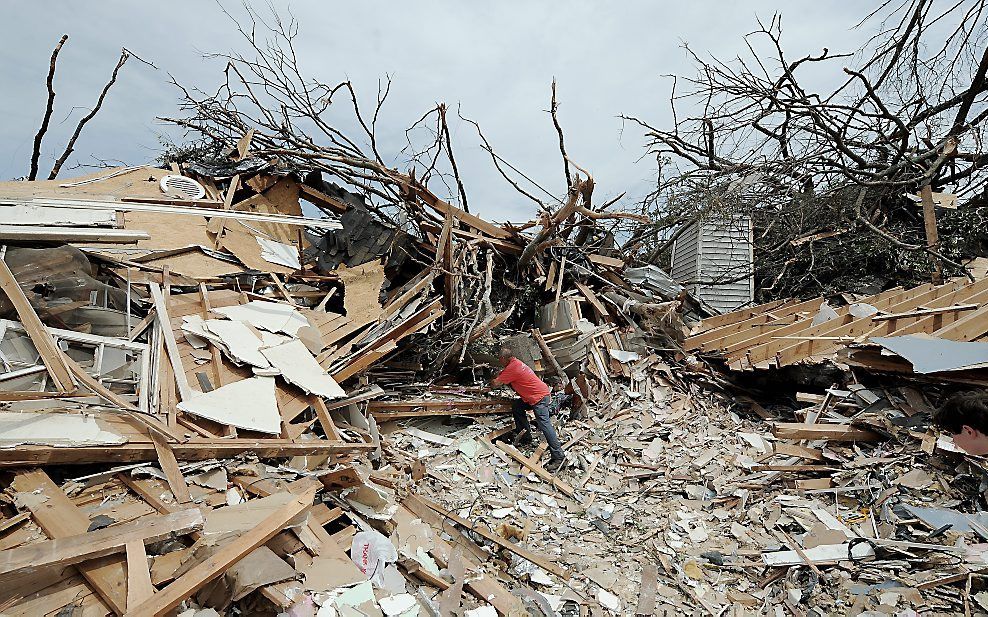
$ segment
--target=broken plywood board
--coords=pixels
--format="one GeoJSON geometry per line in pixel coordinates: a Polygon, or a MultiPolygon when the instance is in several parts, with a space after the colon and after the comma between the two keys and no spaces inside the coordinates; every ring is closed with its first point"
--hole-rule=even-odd
{"type": "Polygon", "coordinates": [[[351,320],[350,327],[355,328],[377,320],[381,315],[383,310],[380,301],[381,288],[385,280],[383,263],[376,261],[350,268],[341,265],[337,271],[339,277],[344,286],[344,307],[347,317],[351,320]]]}

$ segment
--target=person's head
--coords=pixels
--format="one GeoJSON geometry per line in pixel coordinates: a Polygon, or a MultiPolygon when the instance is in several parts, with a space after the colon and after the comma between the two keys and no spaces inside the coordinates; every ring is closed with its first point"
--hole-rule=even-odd
{"type": "Polygon", "coordinates": [[[954,443],[966,452],[976,455],[988,455],[988,392],[965,392],[954,395],[949,399],[938,409],[933,413],[933,423],[940,428],[952,435],[954,443]]]}
{"type": "Polygon", "coordinates": [[[499,362],[502,367],[506,367],[514,357],[514,353],[510,347],[503,344],[500,349],[499,358],[499,362]]]}

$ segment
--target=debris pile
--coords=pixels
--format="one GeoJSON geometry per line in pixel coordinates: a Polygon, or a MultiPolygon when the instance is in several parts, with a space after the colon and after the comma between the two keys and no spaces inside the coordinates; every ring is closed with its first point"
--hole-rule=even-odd
{"type": "Polygon", "coordinates": [[[627,263],[589,205],[593,181],[577,179],[566,203],[530,223],[497,225],[446,203],[408,177],[399,218],[334,185],[242,154],[227,167],[122,168],[68,181],[0,183],[0,402],[0,500],[0,607],[3,614],[252,615],[464,615],[841,614],[981,611],[988,606],[983,464],[928,428],[931,409],[960,386],[984,383],[980,345],[986,279],[890,290],[872,297],[781,301],[717,316],[653,264],[627,263]],[[547,470],[545,443],[527,446],[513,439],[512,393],[486,387],[502,344],[553,385],[554,422],[567,457],[561,470],[547,470]]]}
{"type": "Polygon", "coordinates": [[[536,596],[519,575],[496,568],[489,542],[566,581],[570,572],[502,533],[456,530],[475,525],[415,488],[418,480],[455,479],[422,448],[453,443],[416,425],[422,421],[470,422],[476,439],[458,446],[479,460],[482,446],[503,460],[500,474],[534,475],[573,499],[575,490],[543,469],[534,458],[494,440],[508,431],[489,425],[511,410],[511,399],[482,386],[504,340],[530,365],[550,377],[576,417],[595,419],[599,402],[643,383],[632,367],[683,337],[679,310],[703,310],[654,265],[630,270],[598,221],[612,215],[591,210],[592,180],[578,180],[565,205],[532,223],[496,225],[442,201],[408,177],[404,224],[340,187],[248,156],[249,134],[229,166],[119,167],[72,180],[0,183],[0,361],[0,464],[4,469],[0,554],[6,584],[0,594],[4,614],[167,614],[177,610],[250,614],[387,614],[520,614],[536,596]]]}

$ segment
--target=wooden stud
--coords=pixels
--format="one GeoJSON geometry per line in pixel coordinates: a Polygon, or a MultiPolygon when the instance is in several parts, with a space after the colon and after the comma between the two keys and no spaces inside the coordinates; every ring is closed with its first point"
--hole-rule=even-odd
{"type": "Polygon", "coordinates": [[[158,617],[165,615],[208,583],[221,575],[255,549],[283,530],[291,520],[311,505],[311,497],[293,499],[263,520],[254,528],[226,544],[221,549],[180,576],[163,589],[141,604],[127,611],[127,617],[158,617]]]}
{"type": "Polygon", "coordinates": [[[179,535],[202,528],[204,521],[203,512],[195,508],[165,515],[142,517],[136,520],[93,531],[25,545],[0,552],[0,577],[31,568],[42,568],[54,565],[71,565],[122,552],[127,544],[133,542],[156,542],[175,535],[179,535]]]}

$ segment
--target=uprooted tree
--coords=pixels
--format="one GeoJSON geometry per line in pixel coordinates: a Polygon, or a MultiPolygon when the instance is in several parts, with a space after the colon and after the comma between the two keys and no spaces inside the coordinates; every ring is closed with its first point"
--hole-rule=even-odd
{"type": "Polygon", "coordinates": [[[988,91],[988,7],[984,0],[941,4],[932,0],[911,0],[903,3],[885,2],[863,18],[860,27],[877,27],[878,33],[856,52],[840,54],[827,50],[792,59],[783,51],[781,19],[777,16],[744,39],[751,54],[731,62],[705,58],[686,47],[698,71],[694,77],[672,80],[672,128],[658,128],[638,118],[626,118],[645,128],[649,151],[658,158],[659,176],[656,188],[644,204],[655,223],[630,230],[628,247],[653,262],[665,258],[676,237],[691,221],[750,215],[754,230],[754,271],[758,299],[845,291],[862,291],[922,281],[942,270],[944,276],[964,274],[961,258],[987,254],[985,145],[988,91]],[[927,204],[958,205],[956,209],[937,208],[939,243],[927,234],[922,203],[925,191],[927,204]]]}

